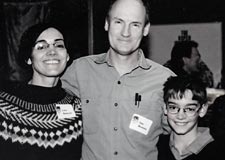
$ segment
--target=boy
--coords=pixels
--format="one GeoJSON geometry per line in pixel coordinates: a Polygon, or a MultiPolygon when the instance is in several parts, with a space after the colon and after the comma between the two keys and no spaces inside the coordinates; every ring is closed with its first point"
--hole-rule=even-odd
{"type": "Polygon", "coordinates": [[[211,159],[224,159],[225,155],[223,149],[222,143],[215,141],[210,134],[209,128],[203,127],[198,127],[198,118],[204,116],[207,112],[208,105],[207,104],[207,96],[206,89],[203,83],[192,78],[188,77],[183,77],[180,76],[176,77],[171,77],[165,82],[163,92],[164,90],[164,100],[166,105],[164,108],[164,112],[167,117],[168,122],[172,130],[170,135],[161,135],[158,144],[159,155],[158,156],[158,160],[188,160],[193,159],[198,160],[205,159],[203,160],[211,159]]]}

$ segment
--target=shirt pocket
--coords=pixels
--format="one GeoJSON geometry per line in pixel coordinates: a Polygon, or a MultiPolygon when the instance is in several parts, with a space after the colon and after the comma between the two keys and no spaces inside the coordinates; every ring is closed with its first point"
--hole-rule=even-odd
{"type": "Polygon", "coordinates": [[[99,112],[98,101],[92,98],[86,97],[85,97],[81,99],[82,105],[83,127],[85,135],[86,134],[93,134],[97,132],[98,131],[98,127],[100,122],[99,117],[99,112]]]}
{"type": "Polygon", "coordinates": [[[152,123],[151,127],[149,131],[149,134],[153,134],[154,132],[162,129],[163,114],[163,107],[164,103],[162,98],[158,98],[160,97],[156,95],[158,94],[152,94],[148,96],[150,97],[143,97],[143,99],[139,102],[139,106],[137,107],[135,107],[135,113],[144,117],[152,121],[152,123]]]}

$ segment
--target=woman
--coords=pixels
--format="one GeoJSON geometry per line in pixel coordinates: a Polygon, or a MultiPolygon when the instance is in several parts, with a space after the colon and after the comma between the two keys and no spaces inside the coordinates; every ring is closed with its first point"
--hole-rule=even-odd
{"type": "Polygon", "coordinates": [[[60,76],[65,69],[69,60],[69,55],[66,48],[63,35],[59,28],[46,24],[38,24],[29,28],[23,35],[21,39],[21,43],[19,48],[20,62],[23,68],[30,69],[31,73],[31,77],[25,82],[14,83],[0,93],[0,160],[12,160],[16,159],[31,160],[79,160],[81,155],[82,133],[81,107],[79,98],[66,92],[61,86],[60,76]]]}

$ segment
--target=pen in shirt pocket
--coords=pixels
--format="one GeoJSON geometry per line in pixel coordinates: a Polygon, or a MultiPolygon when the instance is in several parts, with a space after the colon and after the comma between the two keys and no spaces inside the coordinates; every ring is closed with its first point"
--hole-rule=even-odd
{"type": "Polygon", "coordinates": [[[136,105],[138,109],[141,101],[141,95],[137,93],[135,93],[135,107],[136,105]]]}

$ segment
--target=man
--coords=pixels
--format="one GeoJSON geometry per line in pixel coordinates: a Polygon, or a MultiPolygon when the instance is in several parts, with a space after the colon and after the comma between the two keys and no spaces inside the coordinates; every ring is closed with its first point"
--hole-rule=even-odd
{"type": "Polygon", "coordinates": [[[172,131],[170,135],[161,135],[159,141],[158,146],[159,152],[159,156],[158,160],[201,160],[224,159],[225,156],[224,151],[224,146],[223,142],[215,141],[210,134],[209,128],[205,127],[198,127],[199,118],[205,116],[208,108],[206,88],[202,82],[196,79],[189,77],[178,76],[169,78],[166,82],[164,86],[164,100],[166,104],[164,111],[167,116],[167,119],[172,131]]]}
{"type": "Polygon", "coordinates": [[[188,41],[176,41],[172,49],[171,54],[171,60],[170,60],[163,65],[169,68],[175,73],[179,76],[180,75],[188,75],[199,78],[207,87],[213,87],[213,74],[209,69],[205,63],[201,60],[201,56],[198,49],[198,43],[194,41],[190,40],[186,40],[188,41]]]}
{"type": "Polygon", "coordinates": [[[157,159],[157,151],[156,144],[159,136],[163,131],[164,122],[163,119],[163,94],[162,90],[163,84],[170,75],[174,75],[173,72],[154,62],[145,58],[143,53],[139,46],[143,36],[147,36],[150,26],[148,14],[148,9],[144,0],[117,0],[112,2],[105,21],[105,29],[108,33],[110,47],[107,53],[85,57],[75,60],[62,77],[63,86],[69,89],[80,96],[82,102],[84,133],[84,141],[82,149],[82,156],[83,160],[110,160],[114,159],[123,160],[142,160],[157,159]]]}

